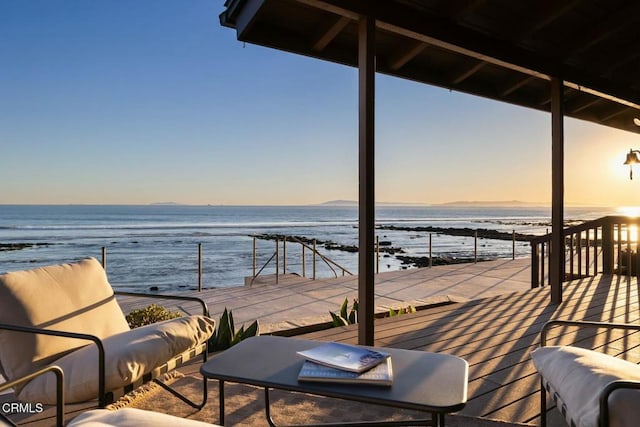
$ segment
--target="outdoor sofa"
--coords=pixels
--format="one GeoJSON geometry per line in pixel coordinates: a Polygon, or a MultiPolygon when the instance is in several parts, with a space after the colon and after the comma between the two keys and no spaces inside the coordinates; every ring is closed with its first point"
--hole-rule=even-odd
{"type": "MultiPolygon", "coordinates": [[[[91,410],[78,415],[66,427],[105,427],[109,426],[118,427],[128,426],[143,427],[218,427],[215,425],[193,420],[185,419],[165,414],[132,408],[123,408],[115,411],[104,409],[91,410]]],[[[20,378],[0,385],[0,392],[18,386],[35,378],[51,374],[55,375],[56,390],[55,394],[56,406],[56,427],[65,427],[64,406],[64,373],[58,366],[52,365],[20,378]]],[[[0,424],[16,425],[0,411],[0,424]]]]}
{"type": "Polygon", "coordinates": [[[574,346],[547,346],[547,334],[552,327],[565,326],[580,328],[603,329],[610,335],[614,330],[640,331],[640,324],[619,324],[598,322],[553,320],[546,323],[541,331],[541,347],[533,351],[531,357],[541,379],[541,426],[546,427],[547,403],[547,392],[553,400],[570,427],[640,427],[640,366],[622,359],[605,354],[601,352],[574,346]]]}
{"type": "MultiPolygon", "coordinates": [[[[209,317],[206,304],[198,298],[114,292],[100,263],[91,257],[82,261],[0,274],[0,371],[9,382],[55,364],[64,370],[64,391],[67,404],[98,399],[98,406],[102,407],[145,382],[152,380],[199,355],[206,361],[207,355],[207,341],[214,331],[215,321],[209,317]],[[165,298],[196,302],[202,307],[202,314],[188,315],[131,330],[115,297],[120,294],[150,298],[165,298]]],[[[23,401],[55,404],[56,381],[52,375],[42,375],[15,387],[16,396],[23,401]]],[[[201,403],[192,402],[160,381],[156,382],[199,410],[207,401],[207,382],[203,377],[203,399],[201,403]]]]}

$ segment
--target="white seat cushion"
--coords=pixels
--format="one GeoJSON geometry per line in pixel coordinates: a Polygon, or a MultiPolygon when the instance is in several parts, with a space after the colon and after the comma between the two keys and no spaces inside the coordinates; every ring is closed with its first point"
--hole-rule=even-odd
{"type": "MultiPolygon", "coordinates": [[[[215,320],[201,315],[192,315],[141,327],[106,338],[103,342],[105,349],[105,382],[107,391],[117,389],[136,381],[156,367],[163,364],[175,356],[206,341],[214,332],[215,320]]],[[[70,402],[79,402],[98,398],[98,351],[96,346],[92,344],[75,351],[53,362],[64,371],[65,389],[65,401],[70,402]]],[[[17,393],[20,399],[51,404],[55,404],[55,377],[51,375],[43,375],[29,382],[17,393]]]]}
{"type": "MultiPolygon", "coordinates": [[[[536,349],[532,354],[532,360],[538,372],[559,396],[566,406],[567,415],[574,422],[577,427],[597,427],[599,412],[599,396],[603,389],[610,383],[617,380],[635,380],[640,381],[640,366],[599,352],[571,346],[550,346],[536,349]]],[[[635,427],[640,425],[640,390],[617,390],[611,394],[608,401],[611,415],[610,420],[610,427],[635,427]]]]}
{"type": "Polygon", "coordinates": [[[148,427],[176,427],[180,426],[189,427],[211,427],[216,425],[193,420],[186,419],[164,414],[132,408],[125,408],[116,411],[104,410],[94,410],[88,411],[74,418],[68,425],[68,427],[118,427],[125,426],[148,427]]]}
{"type": "MultiPolygon", "coordinates": [[[[90,334],[102,338],[129,330],[127,322],[116,300],[104,270],[98,261],[92,258],[80,262],[39,268],[31,270],[12,272],[0,275],[0,323],[90,334]]],[[[87,341],[43,335],[37,335],[4,331],[0,331],[0,361],[7,378],[13,380],[45,366],[74,348],[78,348],[88,345],[87,341]]]]}

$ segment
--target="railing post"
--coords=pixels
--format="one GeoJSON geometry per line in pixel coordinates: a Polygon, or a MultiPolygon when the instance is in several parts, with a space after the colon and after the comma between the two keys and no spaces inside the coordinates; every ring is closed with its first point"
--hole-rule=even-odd
{"type": "Polygon", "coordinates": [[[538,244],[533,242],[531,244],[531,289],[539,287],[540,282],[539,279],[539,261],[538,244]]]}
{"type": "Polygon", "coordinates": [[[589,229],[587,230],[586,231],[586,243],[585,264],[585,276],[589,276],[590,266],[589,267],[590,261],[590,234],[591,230],[589,229]]]}
{"type": "Polygon", "coordinates": [[[283,274],[286,275],[287,264],[286,255],[286,248],[287,236],[284,236],[283,239],[283,274]]]}
{"type": "Polygon", "coordinates": [[[275,270],[276,280],[276,284],[278,284],[279,278],[279,240],[276,236],[275,243],[276,244],[275,251],[275,270]]]}
{"type": "Polygon", "coordinates": [[[429,266],[430,268],[433,267],[432,247],[432,233],[429,233],[429,266]]]}
{"type": "Polygon", "coordinates": [[[580,278],[582,274],[582,232],[581,230],[578,234],[577,248],[578,256],[578,269],[577,267],[578,273],[578,277],[580,278]]]}
{"type": "Polygon", "coordinates": [[[257,240],[256,236],[253,236],[253,275],[254,279],[256,277],[257,265],[257,240]]]}
{"type": "Polygon", "coordinates": [[[540,267],[540,280],[543,287],[545,283],[545,247],[546,243],[543,242],[541,245],[540,267]]]}
{"type": "Polygon", "coordinates": [[[198,243],[198,291],[201,292],[202,290],[202,243],[198,243]]]}
{"type": "Polygon", "coordinates": [[[570,276],[571,280],[573,280],[574,274],[574,235],[573,232],[570,236],[569,242],[570,246],[570,276]]]}
{"type": "Polygon", "coordinates": [[[512,233],[512,260],[515,260],[516,250],[516,239],[515,230],[513,230],[512,233]]]}
{"type": "MultiPolygon", "coordinates": [[[[593,229],[593,274],[594,276],[599,273],[598,272],[598,227],[597,227],[593,229]]],[[[602,241],[601,240],[600,245],[602,245],[602,241]]]]}
{"type": "Polygon", "coordinates": [[[627,230],[627,234],[626,232],[627,238],[627,277],[631,279],[631,272],[632,268],[631,260],[632,262],[631,249],[630,228],[630,224],[627,222],[626,226],[627,230]]]}
{"type": "Polygon", "coordinates": [[[103,246],[102,249],[102,266],[104,270],[106,270],[107,260],[107,251],[106,246],[103,246]]]}
{"type": "Polygon", "coordinates": [[[316,247],[316,239],[313,239],[313,256],[312,260],[313,274],[313,280],[316,280],[316,256],[317,252],[316,247]]]}
{"type": "Polygon", "coordinates": [[[302,249],[302,276],[306,278],[306,267],[305,250],[305,244],[301,245],[302,249]]]}
{"type": "Polygon", "coordinates": [[[474,263],[477,263],[477,240],[478,236],[477,229],[474,233],[474,263]]]}
{"type": "MultiPolygon", "coordinates": [[[[380,253],[380,249],[379,236],[376,236],[376,274],[380,273],[379,272],[380,253]]],[[[343,277],[344,275],[344,270],[343,272],[343,277]]]]}
{"type": "Polygon", "coordinates": [[[603,256],[602,265],[602,272],[605,274],[609,274],[613,273],[614,255],[613,244],[614,246],[613,237],[613,223],[610,221],[606,221],[602,226],[602,252],[603,256]]]}

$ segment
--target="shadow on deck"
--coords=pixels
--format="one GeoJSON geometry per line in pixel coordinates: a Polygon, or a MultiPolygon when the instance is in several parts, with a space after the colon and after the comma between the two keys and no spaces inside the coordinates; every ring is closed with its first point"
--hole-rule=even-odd
{"type": "MultiPolygon", "coordinates": [[[[558,305],[551,304],[547,287],[425,310],[414,314],[378,320],[375,325],[375,345],[452,354],[466,359],[470,363],[469,400],[461,415],[478,416],[514,422],[539,424],[539,379],[530,360],[530,352],[539,345],[539,332],[545,322],[552,319],[563,319],[634,323],[639,321],[638,288],[636,279],[609,275],[602,275],[575,281],[564,286],[565,301],[558,305]]],[[[582,332],[578,334],[568,329],[555,331],[555,343],[575,343],[582,347],[599,349],[604,352],[622,357],[635,363],[640,362],[640,334],[582,332]]],[[[301,336],[302,338],[357,343],[357,329],[353,326],[327,330],[301,336]]],[[[559,412],[550,405],[549,426],[564,425],[559,412]]]]}

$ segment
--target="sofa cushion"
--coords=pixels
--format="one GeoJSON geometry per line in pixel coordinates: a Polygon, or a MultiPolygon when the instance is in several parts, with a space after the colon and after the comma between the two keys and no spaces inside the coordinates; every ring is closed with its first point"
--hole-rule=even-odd
{"type": "MultiPolygon", "coordinates": [[[[192,315],[145,326],[111,336],[103,340],[105,351],[105,381],[106,391],[115,390],[135,382],[147,373],[185,351],[206,341],[213,334],[215,321],[208,317],[200,315],[192,315]]],[[[98,398],[98,351],[96,346],[92,344],[77,350],[55,361],[55,365],[59,366],[65,373],[65,401],[72,403],[90,400],[98,398]]],[[[29,382],[17,393],[20,399],[51,404],[55,403],[55,377],[51,375],[43,375],[29,382]]]]}
{"type": "MultiPolygon", "coordinates": [[[[12,272],[0,275],[0,323],[84,333],[103,338],[129,330],[125,317],[116,301],[104,270],[98,261],[92,258],[79,262],[38,268],[31,270],[12,272]]],[[[70,350],[87,345],[87,341],[49,336],[0,331],[0,362],[8,379],[14,379],[45,366],[70,350]]]]}
{"type": "MultiPolygon", "coordinates": [[[[554,391],[558,394],[565,405],[567,414],[577,427],[597,427],[599,411],[599,397],[604,388],[610,383],[617,380],[640,380],[640,366],[630,362],[598,352],[581,348],[569,346],[550,346],[536,349],[532,354],[532,360],[537,370],[554,391]]],[[[611,427],[628,427],[640,425],[640,390],[617,390],[612,393],[608,400],[611,416],[609,421],[611,427]]]]}
{"type": "Polygon", "coordinates": [[[175,427],[179,426],[190,427],[211,427],[215,425],[193,420],[186,419],[160,413],[131,408],[125,408],[120,410],[112,411],[104,409],[87,411],[73,419],[68,425],[68,427],[118,427],[125,426],[148,427],[175,427]]]}

